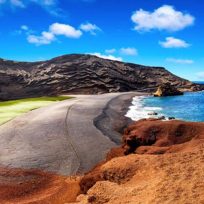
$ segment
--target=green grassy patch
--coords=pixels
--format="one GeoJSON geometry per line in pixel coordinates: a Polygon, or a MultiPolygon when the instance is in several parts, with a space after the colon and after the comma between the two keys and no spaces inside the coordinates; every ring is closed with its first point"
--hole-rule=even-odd
{"type": "Polygon", "coordinates": [[[54,102],[66,100],[71,98],[73,97],[65,96],[56,96],[54,97],[47,97],[29,98],[25,99],[13,100],[8,101],[0,102],[0,125],[22,114],[30,111],[41,107],[46,106],[54,102]]]}

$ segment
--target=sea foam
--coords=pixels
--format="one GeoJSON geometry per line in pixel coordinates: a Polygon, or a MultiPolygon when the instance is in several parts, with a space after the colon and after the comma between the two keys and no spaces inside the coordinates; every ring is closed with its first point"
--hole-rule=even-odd
{"type": "Polygon", "coordinates": [[[162,110],[162,108],[158,107],[151,107],[145,106],[145,102],[144,102],[147,97],[145,96],[135,96],[132,101],[132,105],[130,106],[128,111],[126,115],[125,116],[132,119],[134,121],[136,121],[145,118],[156,118],[162,116],[159,112],[163,111],[162,110]],[[153,115],[149,115],[149,113],[153,113],[154,112],[158,113],[159,114],[155,116],[153,115]]]}

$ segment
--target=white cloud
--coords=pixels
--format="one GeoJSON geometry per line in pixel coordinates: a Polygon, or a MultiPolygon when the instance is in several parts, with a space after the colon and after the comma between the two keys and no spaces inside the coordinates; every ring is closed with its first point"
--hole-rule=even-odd
{"type": "Polygon", "coordinates": [[[18,7],[22,7],[22,8],[26,7],[26,5],[33,2],[40,5],[45,6],[52,6],[57,4],[57,0],[0,0],[0,4],[7,3],[8,3],[14,6],[18,7]]]}
{"type": "Polygon", "coordinates": [[[195,18],[191,15],[190,14],[175,10],[173,6],[168,5],[164,5],[159,8],[155,10],[152,12],[146,11],[142,9],[139,10],[134,12],[131,18],[134,23],[136,24],[134,29],[140,31],[148,31],[154,29],[172,31],[176,31],[181,30],[188,26],[193,25],[195,18]]]}
{"type": "Polygon", "coordinates": [[[107,49],[104,51],[108,54],[112,54],[116,52],[117,50],[113,48],[114,49],[107,49]]]}
{"type": "Polygon", "coordinates": [[[80,29],[84,31],[85,32],[89,32],[93,35],[97,35],[96,34],[97,31],[101,31],[101,29],[97,26],[95,24],[87,23],[86,24],[82,24],[80,25],[80,29]]]}
{"type": "Polygon", "coordinates": [[[55,23],[51,25],[50,24],[49,31],[43,31],[40,36],[34,35],[28,35],[27,39],[29,43],[35,44],[38,45],[42,45],[49,44],[54,41],[56,40],[56,36],[61,35],[62,35],[68,38],[80,38],[82,34],[83,33],[79,30],[78,30],[71,26],[66,24],[55,23]]]}
{"type": "Polygon", "coordinates": [[[122,61],[124,60],[120,57],[116,57],[112,55],[106,55],[99,53],[90,53],[88,54],[96,56],[100,58],[112,60],[117,61],[122,61]]]}
{"type": "Polygon", "coordinates": [[[63,35],[70,38],[80,38],[82,34],[83,33],[79,30],[78,30],[71,26],[66,24],[55,23],[51,25],[49,29],[52,34],[57,35],[63,35]]]}
{"type": "Polygon", "coordinates": [[[24,0],[0,0],[0,4],[6,4],[6,3],[16,7],[19,7],[24,8],[25,6],[25,5],[23,1],[24,0]]]}
{"type": "Polygon", "coordinates": [[[186,41],[172,37],[168,37],[167,36],[166,41],[160,42],[159,43],[162,47],[167,48],[186,48],[190,46],[191,45],[186,42],[186,41]]]}
{"type": "Polygon", "coordinates": [[[30,4],[34,3],[40,6],[48,12],[53,15],[57,16],[61,16],[63,12],[59,7],[58,9],[58,0],[0,0],[0,4],[3,4],[18,8],[25,8],[29,6],[30,4]]]}
{"type": "Polygon", "coordinates": [[[181,59],[171,58],[167,58],[166,61],[179,64],[192,64],[195,62],[193,60],[189,59],[181,59]]]}
{"type": "Polygon", "coordinates": [[[204,80],[204,72],[198,72],[197,74],[196,72],[196,77],[200,80],[204,80]]]}
{"type": "Polygon", "coordinates": [[[44,32],[46,31],[42,32],[41,36],[31,35],[30,34],[27,38],[28,42],[34,44],[38,45],[49,44],[55,40],[55,37],[52,33],[48,32],[44,32]]]}
{"type": "Polygon", "coordinates": [[[138,53],[137,49],[128,47],[129,48],[121,48],[120,50],[121,54],[126,55],[135,56],[133,55],[138,55],[138,53]]]}
{"type": "Polygon", "coordinates": [[[29,30],[28,26],[27,25],[23,25],[22,24],[21,29],[26,31],[29,30]]]}
{"type": "Polygon", "coordinates": [[[32,33],[32,31],[28,29],[30,28],[26,25],[21,25],[19,29],[12,32],[11,35],[22,35],[20,34],[25,33],[27,35],[32,33]]]}
{"type": "Polygon", "coordinates": [[[37,4],[47,11],[49,13],[52,15],[57,16],[63,16],[64,14],[63,10],[58,7],[58,0],[29,0],[29,2],[33,2],[37,4]]]}
{"type": "Polygon", "coordinates": [[[25,8],[25,6],[23,2],[24,1],[18,0],[10,0],[10,3],[14,6],[18,7],[25,8]]]}

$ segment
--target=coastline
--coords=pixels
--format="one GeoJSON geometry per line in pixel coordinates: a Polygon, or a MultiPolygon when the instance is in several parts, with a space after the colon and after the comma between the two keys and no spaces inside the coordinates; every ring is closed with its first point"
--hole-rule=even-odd
{"type": "Polygon", "coordinates": [[[144,96],[149,94],[145,92],[131,92],[129,93],[125,93],[121,95],[115,97],[109,101],[103,109],[102,113],[93,120],[93,122],[97,129],[101,131],[103,135],[107,136],[110,140],[114,142],[115,144],[120,145],[124,128],[125,128],[129,125],[134,121],[129,118],[125,116],[130,106],[134,96],[144,96]]]}
{"type": "Polygon", "coordinates": [[[133,105],[132,111],[132,115],[130,110],[130,113],[128,116],[132,118],[135,122],[139,119],[148,118],[152,117],[155,118],[164,118],[165,116],[165,120],[174,119],[186,121],[197,122],[203,122],[204,120],[204,115],[202,114],[204,110],[203,104],[204,102],[204,92],[186,92],[182,95],[176,96],[169,96],[160,98],[154,97],[143,97],[140,104],[140,100],[136,98],[136,102],[135,107],[133,105]]]}
{"type": "MultiPolygon", "coordinates": [[[[73,119],[77,109],[78,109],[76,117],[78,118],[84,114],[78,107],[85,106],[88,112],[95,111],[90,115],[90,120],[86,118],[81,118],[81,122],[78,120],[78,129],[83,128],[82,134],[79,139],[85,138],[79,147],[83,149],[86,133],[91,141],[98,145],[96,148],[89,148],[90,152],[89,156],[96,156],[101,152],[101,147],[106,144],[100,141],[105,140],[111,140],[113,144],[117,142],[119,147],[109,148],[105,159],[97,162],[95,166],[84,174],[73,176],[64,176],[46,171],[23,169],[7,169],[2,167],[0,174],[2,177],[0,184],[0,192],[4,193],[0,197],[0,201],[8,201],[22,203],[30,203],[31,199],[35,203],[70,203],[100,203],[100,201],[108,198],[109,203],[129,202],[130,198],[135,203],[140,203],[146,201],[153,204],[155,188],[159,192],[157,198],[158,202],[163,202],[164,199],[172,201],[172,196],[177,196],[176,186],[180,185],[179,181],[182,180],[182,187],[185,188],[186,182],[185,178],[189,176],[189,171],[187,166],[195,168],[196,173],[193,178],[194,185],[198,185],[203,174],[202,167],[199,162],[203,157],[203,145],[202,141],[204,130],[202,123],[188,123],[184,121],[171,121],[165,122],[158,120],[144,120],[139,122],[135,122],[125,116],[134,96],[144,96],[148,93],[136,92],[120,93],[113,95],[108,99],[106,95],[91,97],[83,96],[74,104],[71,115],[69,119],[73,119]],[[156,128],[159,131],[154,132],[158,135],[156,145],[147,145],[142,143],[136,150],[131,147],[132,143],[126,141],[135,141],[134,138],[143,137],[146,142],[152,134],[151,130],[156,128]],[[157,183],[166,184],[166,178],[168,178],[172,195],[167,193],[168,197],[163,198],[163,186],[157,183]],[[87,131],[91,128],[91,123],[96,132],[100,132],[100,137],[95,134],[90,135],[87,131]],[[138,191],[143,197],[135,197],[132,192],[138,191]],[[4,183],[5,177],[10,179],[10,184],[4,183]],[[175,182],[175,176],[178,176],[178,171],[180,176],[178,182],[175,182]],[[144,188],[144,182],[153,184],[144,188]],[[165,147],[162,146],[162,139],[166,140],[165,147]],[[91,117],[95,112],[99,113],[97,117],[91,117]],[[179,135],[178,139],[172,138],[172,135],[179,135]],[[174,169],[172,174],[168,174],[172,169],[172,163],[174,169]],[[127,127],[126,132],[122,134],[123,129],[127,127]],[[123,137],[123,144],[118,140],[123,137]],[[86,122],[90,122],[85,124],[81,127],[82,122],[86,122]],[[180,175],[180,169],[182,169],[182,173],[180,175]],[[20,191],[22,196],[18,196],[20,191]],[[15,198],[12,193],[16,193],[15,198]],[[31,190],[27,191],[28,186],[31,190]],[[20,179],[21,185],[18,184],[20,179]],[[147,191],[149,196],[146,197],[147,191]],[[93,106],[101,106],[97,108],[93,106]],[[127,155],[124,153],[129,151],[127,155]],[[5,195],[5,187],[7,195],[5,195]],[[130,153],[134,150],[133,154],[130,153]]],[[[85,162],[82,167],[87,163],[86,156],[82,151],[81,157],[85,162]]],[[[193,189],[185,200],[194,196],[193,189]]],[[[202,193],[202,187],[198,187],[195,192],[202,193]]],[[[71,134],[75,138],[79,136],[78,132],[71,134]]],[[[178,201],[183,201],[181,196],[178,201]]],[[[201,201],[202,196],[198,195],[201,201]]],[[[94,158],[89,157],[89,161],[94,158]]],[[[73,125],[74,131],[76,130],[73,125]]]]}
{"type": "Polygon", "coordinates": [[[134,95],[143,95],[143,93],[134,92],[114,93],[99,95],[85,95],[77,96],[72,100],[67,100],[45,107],[31,111],[8,122],[0,127],[1,143],[1,164],[4,166],[29,169],[31,168],[54,172],[63,175],[72,175],[76,173],[76,167],[80,162],[80,167],[78,172],[83,173],[88,171],[99,162],[105,159],[106,154],[114,147],[119,145],[121,142],[123,128],[133,121],[124,116],[134,95]]]}

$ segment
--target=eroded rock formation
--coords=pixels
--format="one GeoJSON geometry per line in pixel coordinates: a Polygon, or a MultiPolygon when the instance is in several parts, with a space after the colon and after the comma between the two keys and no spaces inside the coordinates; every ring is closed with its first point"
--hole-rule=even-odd
{"type": "Polygon", "coordinates": [[[162,121],[155,119],[145,119],[134,123],[126,129],[123,138],[123,145],[119,148],[112,149],[108,155],[107,161],[98,165],[84,176],[80,182],[81,190],[84,194],[79,196],[77,201],[81,204],[95,203],[93,204],[104,203],[112,204],[121,203],[132,203],[136,204],[143,203],[195,203],[193,202],[201,203],[204,198],[203,194],[204,186],[202,179],[204,176],[204,123],[198,123],[179,121],[162,121]],[[189,186],[189,178],[191,182],[189,186]]]}
{"type": "Polygon", "coordinates": [[[154,94],[155,97],[172,96],[183,95],[183,92],[180,91],[174,86],[169,83],[165,83],[161,85],[160,85],[157,90],[154,94]]]}
{"type": "Polygon", "coordinates": [[[89,55],[78,55],[67,55],[59,57],[46,61],[36,62],[32,63],[11,61],[0,59],[0,99],[3,100],[27,97],[33,97],[45,95],[54,95],[66,93],[93,94],[97,94],[111,92],[120,92],[136,90],[153,91],[160,84],[168,82],[174,86],[188,90],[198,90],[201,88],[190,82],[174,75],[162,67],[151,67],[134,64],[108,60],[89,55]]]}
{"type": "Polygon", "coordinates": [[[188,149],[195,145],[199,142],[203,142],[204,136],[204,123],[194,122],[186,122],[177,120],[167,121],[161,121],[157,119],[144,119],[134,123],[127,128],[123,136],[123,147],[125,154],[135,153],[140,154],[162,154],[167,153],[188,151],[188,149]]]}

